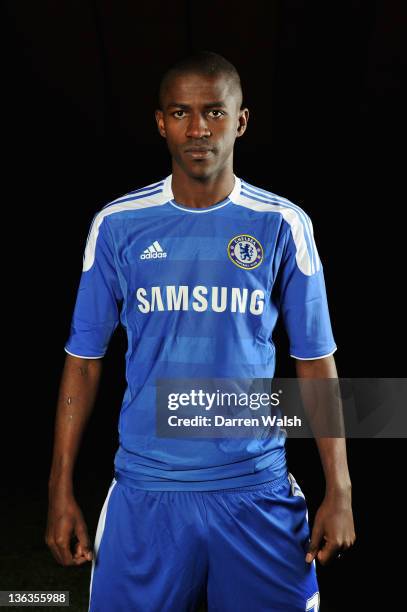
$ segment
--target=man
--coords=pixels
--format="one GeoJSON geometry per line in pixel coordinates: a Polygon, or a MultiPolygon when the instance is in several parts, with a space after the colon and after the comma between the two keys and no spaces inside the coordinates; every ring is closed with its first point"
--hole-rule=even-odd
{"type": "Polygon", "coordinates": [[[271,335],[280,311],[283,316],[299,378],[336,378],[333,354],[336,348],[331,329],[322,268],[314,240],[311,220],[301,208],[284,198],[248,183],[233,174],[233,144],[246,130],[250,111],[242,105],[242,91],[237,71],[226,59],[214,53],[201,52],[178,62],[162,78],[156,119],[159,132],[166,140],[172,159],[172,175],[111,201],[94,216],[85,248],[82,274],[73,318],[58,403],[54,454],[49,483],[50,500],[46,542],[61,565],[79,565],[92,559],[89,611],[95,612],[131,610],[156,612],[193,610],[206,590],[208,610],[276,611],[319,610],[315,557],[323,564],[353,544],[355,538],[351,506],[351,487],[344,438],[322,438],[317,440],[326,479],[326,494],[316,516],[310,541],[305,497],[286,465],[283,434],[259,439],[237,438],[172,438],[156,436],[156,403],[159,381],[166,379],[270,379],[274,376],[275,353],[271,335]],[[92,555],[85,522],[72,492],[72,471],[81,435],[93,405],[101,373],[101,360],[119,320],[127,330],[126,387],[119,421],[120,443],[115,459],[115,473],[100,516],[92,555]],[[73,555],[68,546],[73,532],[79,540],[73,555]]]}

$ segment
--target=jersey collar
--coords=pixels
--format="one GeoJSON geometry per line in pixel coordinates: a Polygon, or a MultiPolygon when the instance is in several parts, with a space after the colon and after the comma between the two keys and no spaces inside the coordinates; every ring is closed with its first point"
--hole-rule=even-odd
{"type": "Polygon", "coordinates": [[[172,173],[164,179],[163,192],[166,200],[174,207],[183,211],[197,213],[209,212],[225,206],[230,202],[236,203],[237,198],[240,193],[241,186],[241,182],[240,178],[233,174],[235,180],[233,189],[225,199],[215,205],[211,205],[206,207],[197,209],[176,203],[174,199],[174,195],[172,191],[172,173]]]}

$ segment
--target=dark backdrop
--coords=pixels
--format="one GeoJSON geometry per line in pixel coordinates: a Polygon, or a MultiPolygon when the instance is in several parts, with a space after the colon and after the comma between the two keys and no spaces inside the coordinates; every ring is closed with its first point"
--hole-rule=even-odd
{"type": "MultiPolygon", "coordinates": [[[[120,195],[166,176],[171,170],[166,145],[156,130],[154,112],[158,82],[165,68],[180,56],[199,47],[219,52],[235,64],[241,74],[245,100],[251,112],[247,133],[236,143],[235,174],[302,205],[313,220],[316,242],[324,267],[333,328],[338,350],[334,357],[342,377],[403,377],[402,334],[403,329],[402,272],[404,186],[401,179],[399,142],[402,41],[405,36],[402,1],[368,0],[334,2],[290,0],[208,3],[185,1],[139,3],[127,0],[7,1],[3,6],[3,146],[4,280],[4,336],[12,339],[4,355],[10,367],[3,385],[3,483],[7,501],[2,520],[8,527],[2,550],[5,570],[0,588],[70,588],[72,601],[83,610],[91,567],[58,568],[43,544],[46,516],[46,501],[56,400],[89,225],[96,210],[120,195]]],[[[343,561],[330,568],[318,567],[324,612],[358,609],[361,601],[368,610],[387,610],[389,597],[401,598],[396,575],[399,567],[395,558],[406,523],[401,511],[402,463],[405,440],[348,440],[348,457],[352,477],[357,543],[343,561]]],[[[84,437],[75,475],[78,497],[92,536],[112,476],[113,458],[117,445],[117,423],[124,386],[125,334],[118,327],[104,361],[104,373],[97,404],[84,437]]],[[[323,474],[313,440],[287,441],[289,466],[307,495],[311,521],[323,495],[323,474]]],[[[295,375],[284,332],[278,327],[277,375],[295,375]]]]}

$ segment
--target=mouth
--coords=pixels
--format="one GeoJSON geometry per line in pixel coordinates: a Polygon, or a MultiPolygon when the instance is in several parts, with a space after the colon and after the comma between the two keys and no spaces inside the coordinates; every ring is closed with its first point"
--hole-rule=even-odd
{"type": "Polygon", "coordinates": [[[205,147],[192,147],[190,148],[185,150],[185,153],[195,159],[202,159],[208,157],[212,154],[213,150],[209,148],[205,147]]]}

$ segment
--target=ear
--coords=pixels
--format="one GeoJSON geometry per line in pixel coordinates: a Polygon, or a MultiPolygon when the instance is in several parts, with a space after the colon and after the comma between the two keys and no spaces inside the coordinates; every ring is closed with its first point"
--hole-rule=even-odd
{"type": "Polygon", "coordinates": [[[246,108],[239,110],[238,126],[237,129],[237,137],[239,137],[243,135],[246,130],[249,117],[249,110],[246,108]]]}
{"type": "Polygon", "coordinates": [[[155,117],[157,125],[158,130],[160,134],[163,138],[166,138],[166,134],[164,121],[163,114],[162,110],[157,109],[155,112],[155,117]]]}

